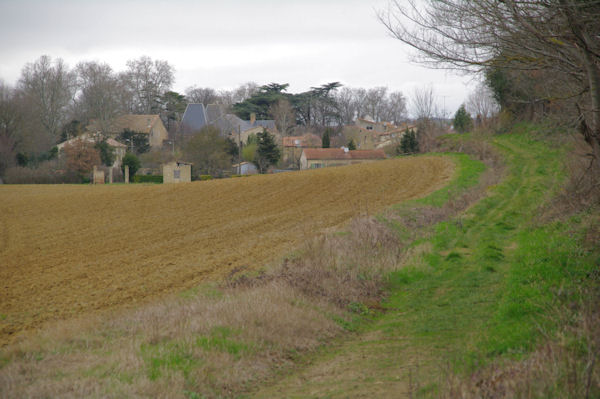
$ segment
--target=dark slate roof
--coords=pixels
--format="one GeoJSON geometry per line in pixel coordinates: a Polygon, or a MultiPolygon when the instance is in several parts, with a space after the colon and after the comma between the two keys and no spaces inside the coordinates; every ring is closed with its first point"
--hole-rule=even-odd
{"type": "Polygon", "coordinates": [[[212,124],[220,130],[222,134],[226,136],[232,133],[238,132],[238,127],[240,132],[243,132],[251,128],[249,123],[232,114],[226,114],[215,120],[212,124]]]}
{"type": "Polygon", "coordinates": [[[224,106],[217,104],[209,104],[206,106],[206,110],[207,120],[209,124],[214,122],[219,118],[224,115],[224,106]]]}
{"type": "Polygon", "coordinates": [[[182,121],[183,132],[188,134],[197,132],[205,126],[208,122],[206,110],[203,104],[194,104],[188,104],[185,111],[183,116],[182,121]]]}
{"type": "Polygon", "coordinates": [[[268,129],[274,130],[275,128],[275,121],[273,120],[256,120],[253,126],[252,124],[251,127],[257,127],[259,126],[268,129]]]}

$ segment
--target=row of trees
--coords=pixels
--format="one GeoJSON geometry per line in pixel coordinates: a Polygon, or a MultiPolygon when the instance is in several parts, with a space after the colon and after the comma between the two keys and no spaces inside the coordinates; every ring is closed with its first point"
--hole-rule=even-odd
{"type": "Polygon", "coordinates": [[[285,133],[289,131],[291,126],[297,124],[310,127],[352,124],[356,118],[369,116],[376,121],[391,121],[400,122],[407,119],[407,100],[401,92],[390,92],[384,87],[378,87],[370,89],[344,87],[338,82],[331,82],[298,94],[287,93],[288,84],[273,83],[255,88],[254,92],[246,99],[233,105],[233,111],[240,117],[247,120],[252,112],[260,119],[274,119],[280,132],[285,133]]]}
{"type": "Polygon", "coordinates": [[[145,56],[127,62],[127,70],[115,73],[109,65],[97,62],[81,62],[74,68],[69,68],[62,59],[53,59],[48,56],[43,56],[33,62],[26,64],[16,85],[12,88],[0,81],[0,174],[16,160],[18,154],[29,159],[39,159],[62,139],[79,134],[91,119],[96,119],[101,126],[106,126],[116,115],[128,113],[159,113],[166,115],[169,108],[169,91],[174,81],[174,68],[165,61],[153,60],[145,56]]]}

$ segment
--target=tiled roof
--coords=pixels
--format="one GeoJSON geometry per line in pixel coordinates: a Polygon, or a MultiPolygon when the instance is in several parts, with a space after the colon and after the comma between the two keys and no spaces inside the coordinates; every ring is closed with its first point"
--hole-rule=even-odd
{"type": "MultiPolygon", "coordinates": [[[[144,133],[149,134],[153,126],[160,121],[159,115],[144,115],[127,114],[118,117],[111,121],[108,129],[109,131],[103,133],[120,133],[127,129],[140,133],[144,133]]],[[[92,120],[85,130],[94,133],[103,130],[97,120],[92,120]]]]}
{"type": "Polygon", "coordinates": [[[350,160],[373,159],[385,159],[385,154],[383,150],[350,150],[346,151],[342,148],[305,148],[303,151],[307,160],[350,160]]]}
{"type": "Polygon", "coordinates": [[[111,132],[119,133],[126,129],[129,129],[136,132],[141,133],[145,133],[149,134],[153,126],[160,120],[158,115],[136,115],[130,114],[121,116],[115,119],[111,125],[111,132]]]}
{"type": "Polygon", "coordinates": [[[126,145],[121,143],[117,141],[112,138],[108,138],[106,141],[109,146],[114,147],[119,147],[126,148],[126,145]]]}
{"type": "Polygon", "coordinates": [[[305,148],[316,147],[320,147],[322,143],[321,138],[314,134],[309,133],[302,136],[293,136],[283,137],[283,147],[300,147],[305,148]]]}

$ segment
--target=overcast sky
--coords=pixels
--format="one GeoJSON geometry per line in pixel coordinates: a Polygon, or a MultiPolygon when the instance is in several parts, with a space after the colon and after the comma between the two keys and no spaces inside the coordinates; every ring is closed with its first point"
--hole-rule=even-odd
{"type": "Polygon", "coordinates": [[[166,60],[176,69],[174,90],[181,92],[193,85],[218,89],[231,89],[249,81],[265,84],[273,82],[290,84],[288,92],[297,93],[328,82],[339,81],[350,87],[369,87],[386,86],[392,91],[400,90],[409,99],[415,88],[431,84],[449,113],[453,114],[475,83],[469,78],[438,70],[429,70],[409,62],[410,50],[391,37],[376,17],[376,11],[384,8],[388,0],[226,0],[212,1],[198,0],[146,1],[112,0],[95,1],[89,0],[0,0],[0,78],[11,85],[16,82],[25,63],[34,61],[43,54],[63,58],[71,67],[81,61],[92,60],[107,62],[117,71],[123,71],[127,60],[147,55],[154,59],[166,60]]]}

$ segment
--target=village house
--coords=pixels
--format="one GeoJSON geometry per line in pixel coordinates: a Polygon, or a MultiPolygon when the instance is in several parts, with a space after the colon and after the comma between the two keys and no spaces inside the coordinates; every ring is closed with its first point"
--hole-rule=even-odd
{"type": "Polygon", "coordinates": [[[86,129],[90,133],[95,134],[99,133],[109,137],[115,138],[128,129],[133,132],[148,135],[148,142],[151,148],[158,148],[162,147],[164,141],[168,139],[168,133],[159,115],[139,115],[130,114],[120,116],[107,123],[104,128],[99,121],[93,120],[86,129]]]}
{"type": "Polygon", "coordinates": [[[180,161],[173,161],[162,165],[162,169],[163,181],[164,184],[174,183],[178,183],[191,182],[191,169],[192,163],[180,161]]]}
{"type": "Polygon", "coordinates": [[[398,127],[394,123],[390,122],[375,122],[371,117],[367,117],[363,118],[359,118],[355,121],[355,125],[360,128],[366,130],[380,133],[388,131],[394,130],[398,127]]]}
{"type": "MultiPolygon", "coordinates": [[[[125,155],[126,151],[126,145],[115,140],[111,138],[107,138],[106,143],[113,149],[115,157],[112,167],[114,168],[118,168],[121,166],[122,160],[125,155]]],[[[103,136],[99,134],[84,133],[84,134],[58,144],[57,145],[59,156],[62,156],[65,145],[74,143],[77,140],[82,140],[94,144],[103,140],[103,136]]]]}
{"type": "Polygon", "coordinates": [[[299,168],[300,157],[304,148],[318,148],[322,146],[322,141],[320,137],[312,133],[308,133],[301,136],[288,136],[282,138],[282,145],[283,149],[282,154],[282,164],[291,166],[294,168],[299,168]]]}
{"type": "Polygon", "coordinates": [[[311,148],[303,149],[300,159],[300,167],[302,170],[307,169],[313,169],[327,167],[348,165],[353,164],[367,162],[372,162],[378,160],[385,159],[385,154],[383,150],[350,150],[345,147],[340,148],[311,148]]]}
{"type": "Polygon", "coordinates": [[[399,144],[402,137],[406,132],[411,130],[415,132],[417,131],[416,125],[403,125],[395,129],[382,132],[376,132],[374,138],[375,138],[374,143],[376,149],[380,149],[386,147],[390,145],[395,145],[399,144]]]}

